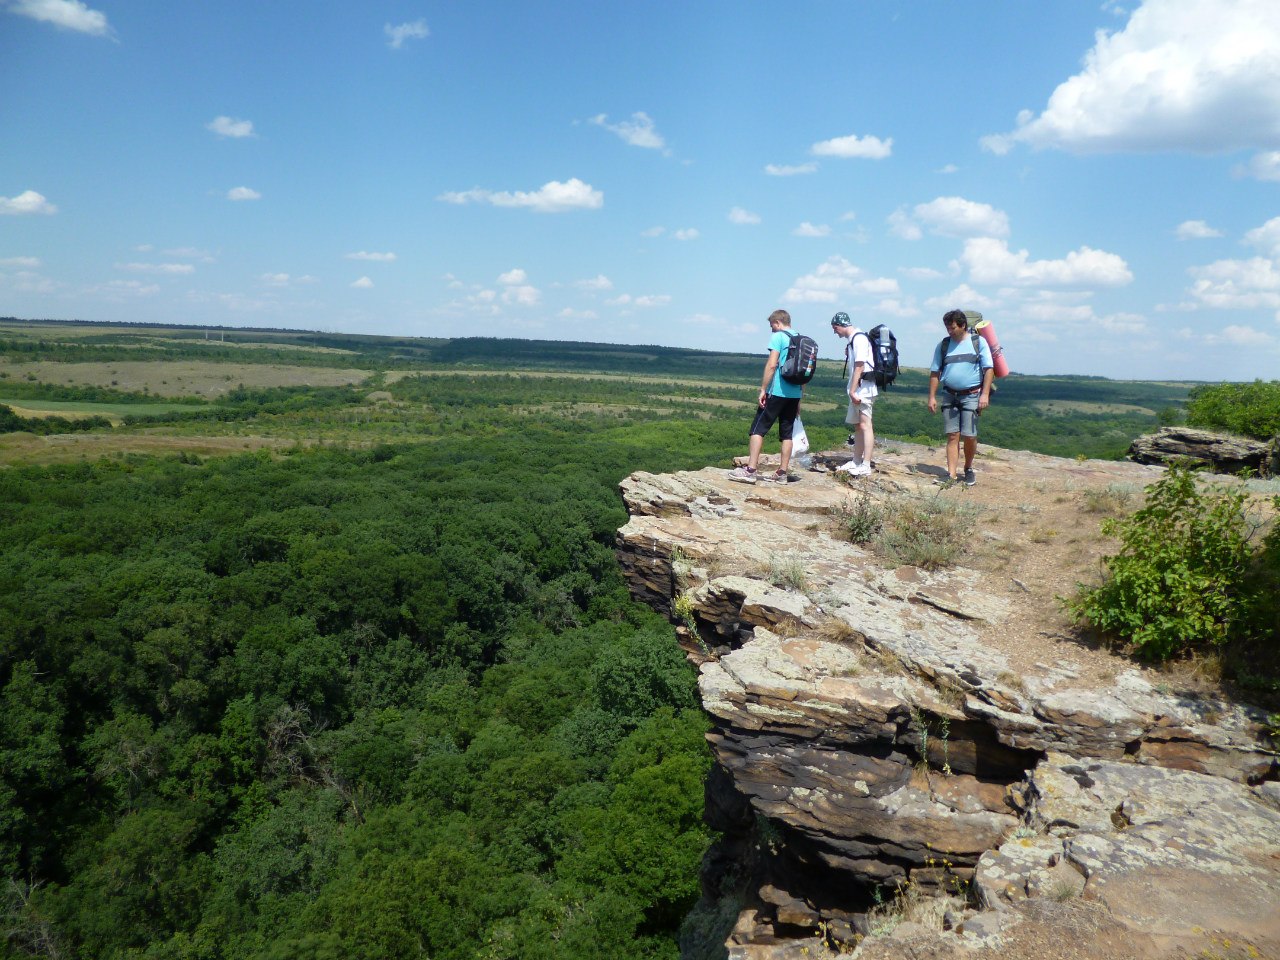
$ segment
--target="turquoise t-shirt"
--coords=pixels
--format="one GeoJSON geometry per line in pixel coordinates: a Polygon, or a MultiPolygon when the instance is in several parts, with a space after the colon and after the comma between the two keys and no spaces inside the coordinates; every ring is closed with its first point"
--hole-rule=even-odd
{"type": "MultiPolygon", "coordinates": [[[[786,360],[792,338],[784,331],[777,331],[771,335],[768,347],[769,352],[778,351],[779,357],[778,365],[773,375],[772,383],[769,391],[769,395],[793,398],[800,398],[803,393],[803,385],[789,383],[780,377],[780,371],[786,360]]],[[[796,331],[790,330],[792,336],[798,335],[796,331]]]]}

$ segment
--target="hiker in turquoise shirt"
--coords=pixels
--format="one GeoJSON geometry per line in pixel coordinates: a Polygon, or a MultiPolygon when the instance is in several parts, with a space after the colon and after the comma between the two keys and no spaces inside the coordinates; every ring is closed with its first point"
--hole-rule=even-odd
{"type": "Polygon", "coordinates": [[[768,357],[763,371],[757,410],[750,432],[748,464],[730,471],[729,479],[739,482],[754,484],[758,481],[788,482],[794,423],[799,414],[799,407],[804,385],[791,383],[781,378],[780,373],[788,355],[794,333],[791,329],[791,317],[786,310],[776,310],[767,318],[772,333],[768,346],[768,357]],[[781,468],[772,473],[756,474],[764,439],[775,421],[778,421],[781,444],[781,468]]]}

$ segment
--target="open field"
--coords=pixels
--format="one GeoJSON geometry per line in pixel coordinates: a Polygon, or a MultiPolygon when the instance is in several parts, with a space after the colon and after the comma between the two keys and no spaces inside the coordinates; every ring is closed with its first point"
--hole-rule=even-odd
{"type": "Polygon", "coordinates": [[[309,442],[275,437],[255,436],[176,436],[151,433],[122,434],[114,433],[86,433],[39,436],[21,432],[0,434],[0,467],[59,464],[129,454],[160,456],[183,452],[203,456],[223,456],[250,452],[261,449],[284,450],[309,442]]]}
{"type": "Polygon", "coordinates": [[[145,415],[190,410],[190,406],[183,404],[149,403],[101,403],[74,401],[36,400],[28,399],[10,400],[0,396],[0,404],[8,407],[18,416],[29,419],[59,416],[73,420],[99,416],[107,418],[115,424],[122,423],[127,415],[145,415]]]}
{"type": "Polygon", "coordinates": [[[1157,411],[1141,406],[1128,404],[1064,400],[1043,400],[1035,403],[1033,407],[1048,414],[1065,416],[1074,413],[1099,414],[1137,414],[1147,416],[1156,416],[1157,411]]]}
{"type": "Polygon", "coordinates": [[[27,363],[0,360],[0,371],[14,378],[23,378],[51,384],[106,387],[126,391],[147,392],[161,396],[197,396],[214,399],[241,385],[251,388],[287,386],[338,386],[359,384],[371,376],[368,370],[292,366],[276,364],[236,364],[193,360],[177,361],[162,360],[152,361],[78,362],[38,361],[27,363]]]}
{"type": "Polygon", "coordinates": [[[670,376],[563,371],[502,369],[467,369],[437,369],[402,371],[388,371],[385,376],[387,383],[393,383],[406,377],[511,377],[541,379],[569,379],[617,381],[662,384],[721,390],[740,390],[754,394],[759,384],[736,382],[710,381],[703,379],[674,377],[670,376]]]}

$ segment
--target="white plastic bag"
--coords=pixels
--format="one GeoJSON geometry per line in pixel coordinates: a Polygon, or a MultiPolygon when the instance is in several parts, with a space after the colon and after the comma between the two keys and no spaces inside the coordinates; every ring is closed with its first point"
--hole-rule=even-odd
{"type": "Polygon", "coordinates": [[[810,443],[800,417],[795,419],[792,435],[792,456],[800,456],[808,453],[810,449],[810,443]]]}

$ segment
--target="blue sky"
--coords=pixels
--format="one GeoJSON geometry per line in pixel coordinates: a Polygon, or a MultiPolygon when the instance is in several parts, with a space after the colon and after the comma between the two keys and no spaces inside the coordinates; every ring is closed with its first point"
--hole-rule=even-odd
{"type": "Polygon", "coordinates": [[[842,309],[865,327],[888,322],[909,365],[926,364],[948,308],[980,309],[995,325],[1014,371],[1136,378],[1248,379],[1280,377],[1280,3],[1275,0],[984,0],[603,3],[231,2],[0,0],[0,316],[275,327],[421,336],[494,335],[763,351],[775,307],[834,347],[826,321],[842,309]]]}

